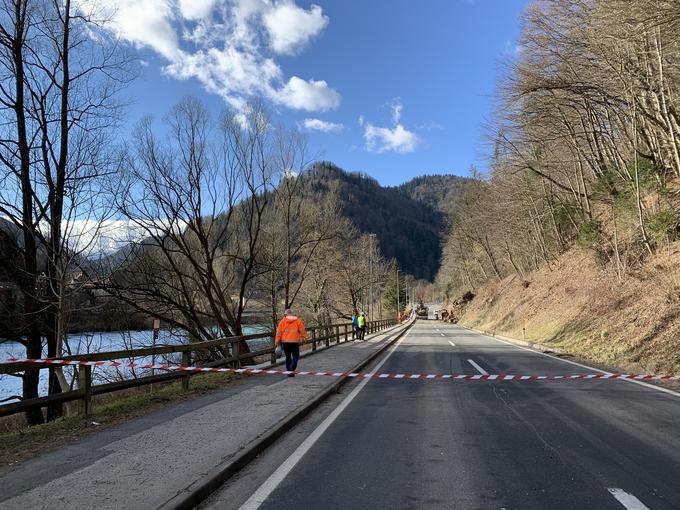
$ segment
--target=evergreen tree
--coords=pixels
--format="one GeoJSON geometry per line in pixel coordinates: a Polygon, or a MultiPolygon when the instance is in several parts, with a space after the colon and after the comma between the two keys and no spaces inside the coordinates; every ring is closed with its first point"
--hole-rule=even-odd
{"type": "Polygon", "coordinates": [[[406,301],[406,287],[404,275],[400,270],[400,268],[396,258],[393,258],[391,262],[384,293],[383,304],[385,310],[395,314],[405,309],[406,301]]]}

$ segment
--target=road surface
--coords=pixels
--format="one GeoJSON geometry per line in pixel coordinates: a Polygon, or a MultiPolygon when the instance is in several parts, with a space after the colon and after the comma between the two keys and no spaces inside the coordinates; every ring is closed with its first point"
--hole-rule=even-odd
{"type": "MultiPolygon", "coordinates": [[[[276,445],[205,504],[210,508],[298,509],[302,508],[407,509],[433,508],[460,509],[680,509],[680,396],[624,381],[598,381],[594,380],[514,382],[374,379],[355,382],[276,445]]],[[[376,369],[382,373],[471,373],[546,375],[585,373],[583,368],[454,326],[432,321],[419,321],[376,369]]]]}

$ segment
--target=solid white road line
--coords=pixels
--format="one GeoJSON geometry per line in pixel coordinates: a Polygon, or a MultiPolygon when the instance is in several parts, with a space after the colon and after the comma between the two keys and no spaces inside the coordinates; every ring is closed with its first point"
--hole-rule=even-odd
{"type": "MultiPolygon", "coordinates": [[[[251,496],[240,508],[240,510],[254,510],[258,509],[285,478],[302,458],[312,447],[370,380],[371,379],[367,378],[362,380],[359,384],[326,418],[269,477],[251,496]]],[[[408,337],[411,330],[409,329],[405,336],[396,343],[388,353],[373,370],[370,374],[375,374],[404,340],[408,337]]]]}
{"type": "Polygon", "coordinates": [[[649,508],[645,505],[638,499],[634,496],[626,492],[619,488],[609,488],[608,490],[623,506],[629,510],[649,510],[649,508]]]}
{"type": "Polygon", "coordinates": [[[487,372],[475,362],[473,360],[469,359],[467,361],[478,371],[483,375],[488,375],[488,372],[487,372]]]}
{"type": "MultiPolygon", "coordinates": [[[[490,336],[473,330],[468,328],[465,328],[478,334],[514,347],[520,349],[573,365],[586,369],[604,374],[611,374],[611,372],[599,369],[580,363],[568,360],[539,351],[526,347],[495,337],[490,336]]],[[[644,382],[632,379],[619,379],[619,380],[630,383],[636,384],[658,391],[668,394],[675,397],[680,397],[680,393],[661,387],[644,382]]]]}
{"type": "Polygon", "coordinates": [[[453,347],[455,347],[456,346],[454,342],[450,341],[448,343],[453,347]]]}

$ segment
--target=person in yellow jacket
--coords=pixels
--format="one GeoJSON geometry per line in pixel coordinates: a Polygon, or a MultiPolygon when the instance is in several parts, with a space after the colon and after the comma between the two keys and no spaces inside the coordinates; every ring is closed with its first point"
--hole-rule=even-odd
{"type": "MultiPolygon", "coordinates": [[[[286,360],[286,370],[291,372],[296,370],[299,357],[299,344],[306,340],[306,334],[303,321],[298,317],[292,314],[291,308],[287,308],[284,313],[284,316],[279,323],[276,331],[275,340],[275,347],[282,345],[286,360]]],[[[295,373],[290,373],[288,377],[294,377],[295,373]]]]}
{"type": "Polygon", "coordinates": [[[358,318],[359,335],[359,339],[363,341],[365,340],[366,326],[366,318],[364,312],[361,312],[361,313],[358,318]]]}

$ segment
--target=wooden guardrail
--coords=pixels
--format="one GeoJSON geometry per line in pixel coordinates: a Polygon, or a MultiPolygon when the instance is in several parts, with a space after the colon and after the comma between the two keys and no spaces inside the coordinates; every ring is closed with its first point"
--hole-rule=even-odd
{"type": "MultiPolygon", "coordinates": [[[[181,353],[181,365],[190,366],[197,360],[204,367],[216,367],[232,365],[240,368],[243,362],[259,357],[269,355],[272,366],[277,362],[273,343],[274,331],[267,331],[261,333],[231,337],[187,344],[170,345],[76,355],[53,358],[71,361],[108,361],[139,358],[157,355],[181,353]],[[239,352],[239,342],[262,338],[268,339],[271,345],[267,348],[243,353],[239,352]],[[205,362],[195,357],[192,353],[215,351],[219,349],[226,351],[228,356],[205,362]]],[[[0,417],[15,414],[37,408],[42,408],[50,404],[82,400],[84,414],[90,414],[92,396],[182,378],[182,388],[188,391],[190,378],[201,373],[181,373],[173,372],[130,379],[109,383],[96,385],[92,384],[92,366],[80,366],[80,388],[47,396],[25,400],[0,406],[0,417]]],[[[311,344],[311,349],[316,352],[318,344],[323,343],[328,347],[333,343],[339,343],[351,340],[352,334],[351,322],[308,328],[308,336],[307,345],[311,344]]],[[[0,374],[15,374],[22,371],[50,369],[50,365],[39,365],[23,362],[0,363],[0,374]]],[[[367,333],[369,334],[394,325],[398,322],[392,318],[378,321],[367,322],[367,333]]]]}

